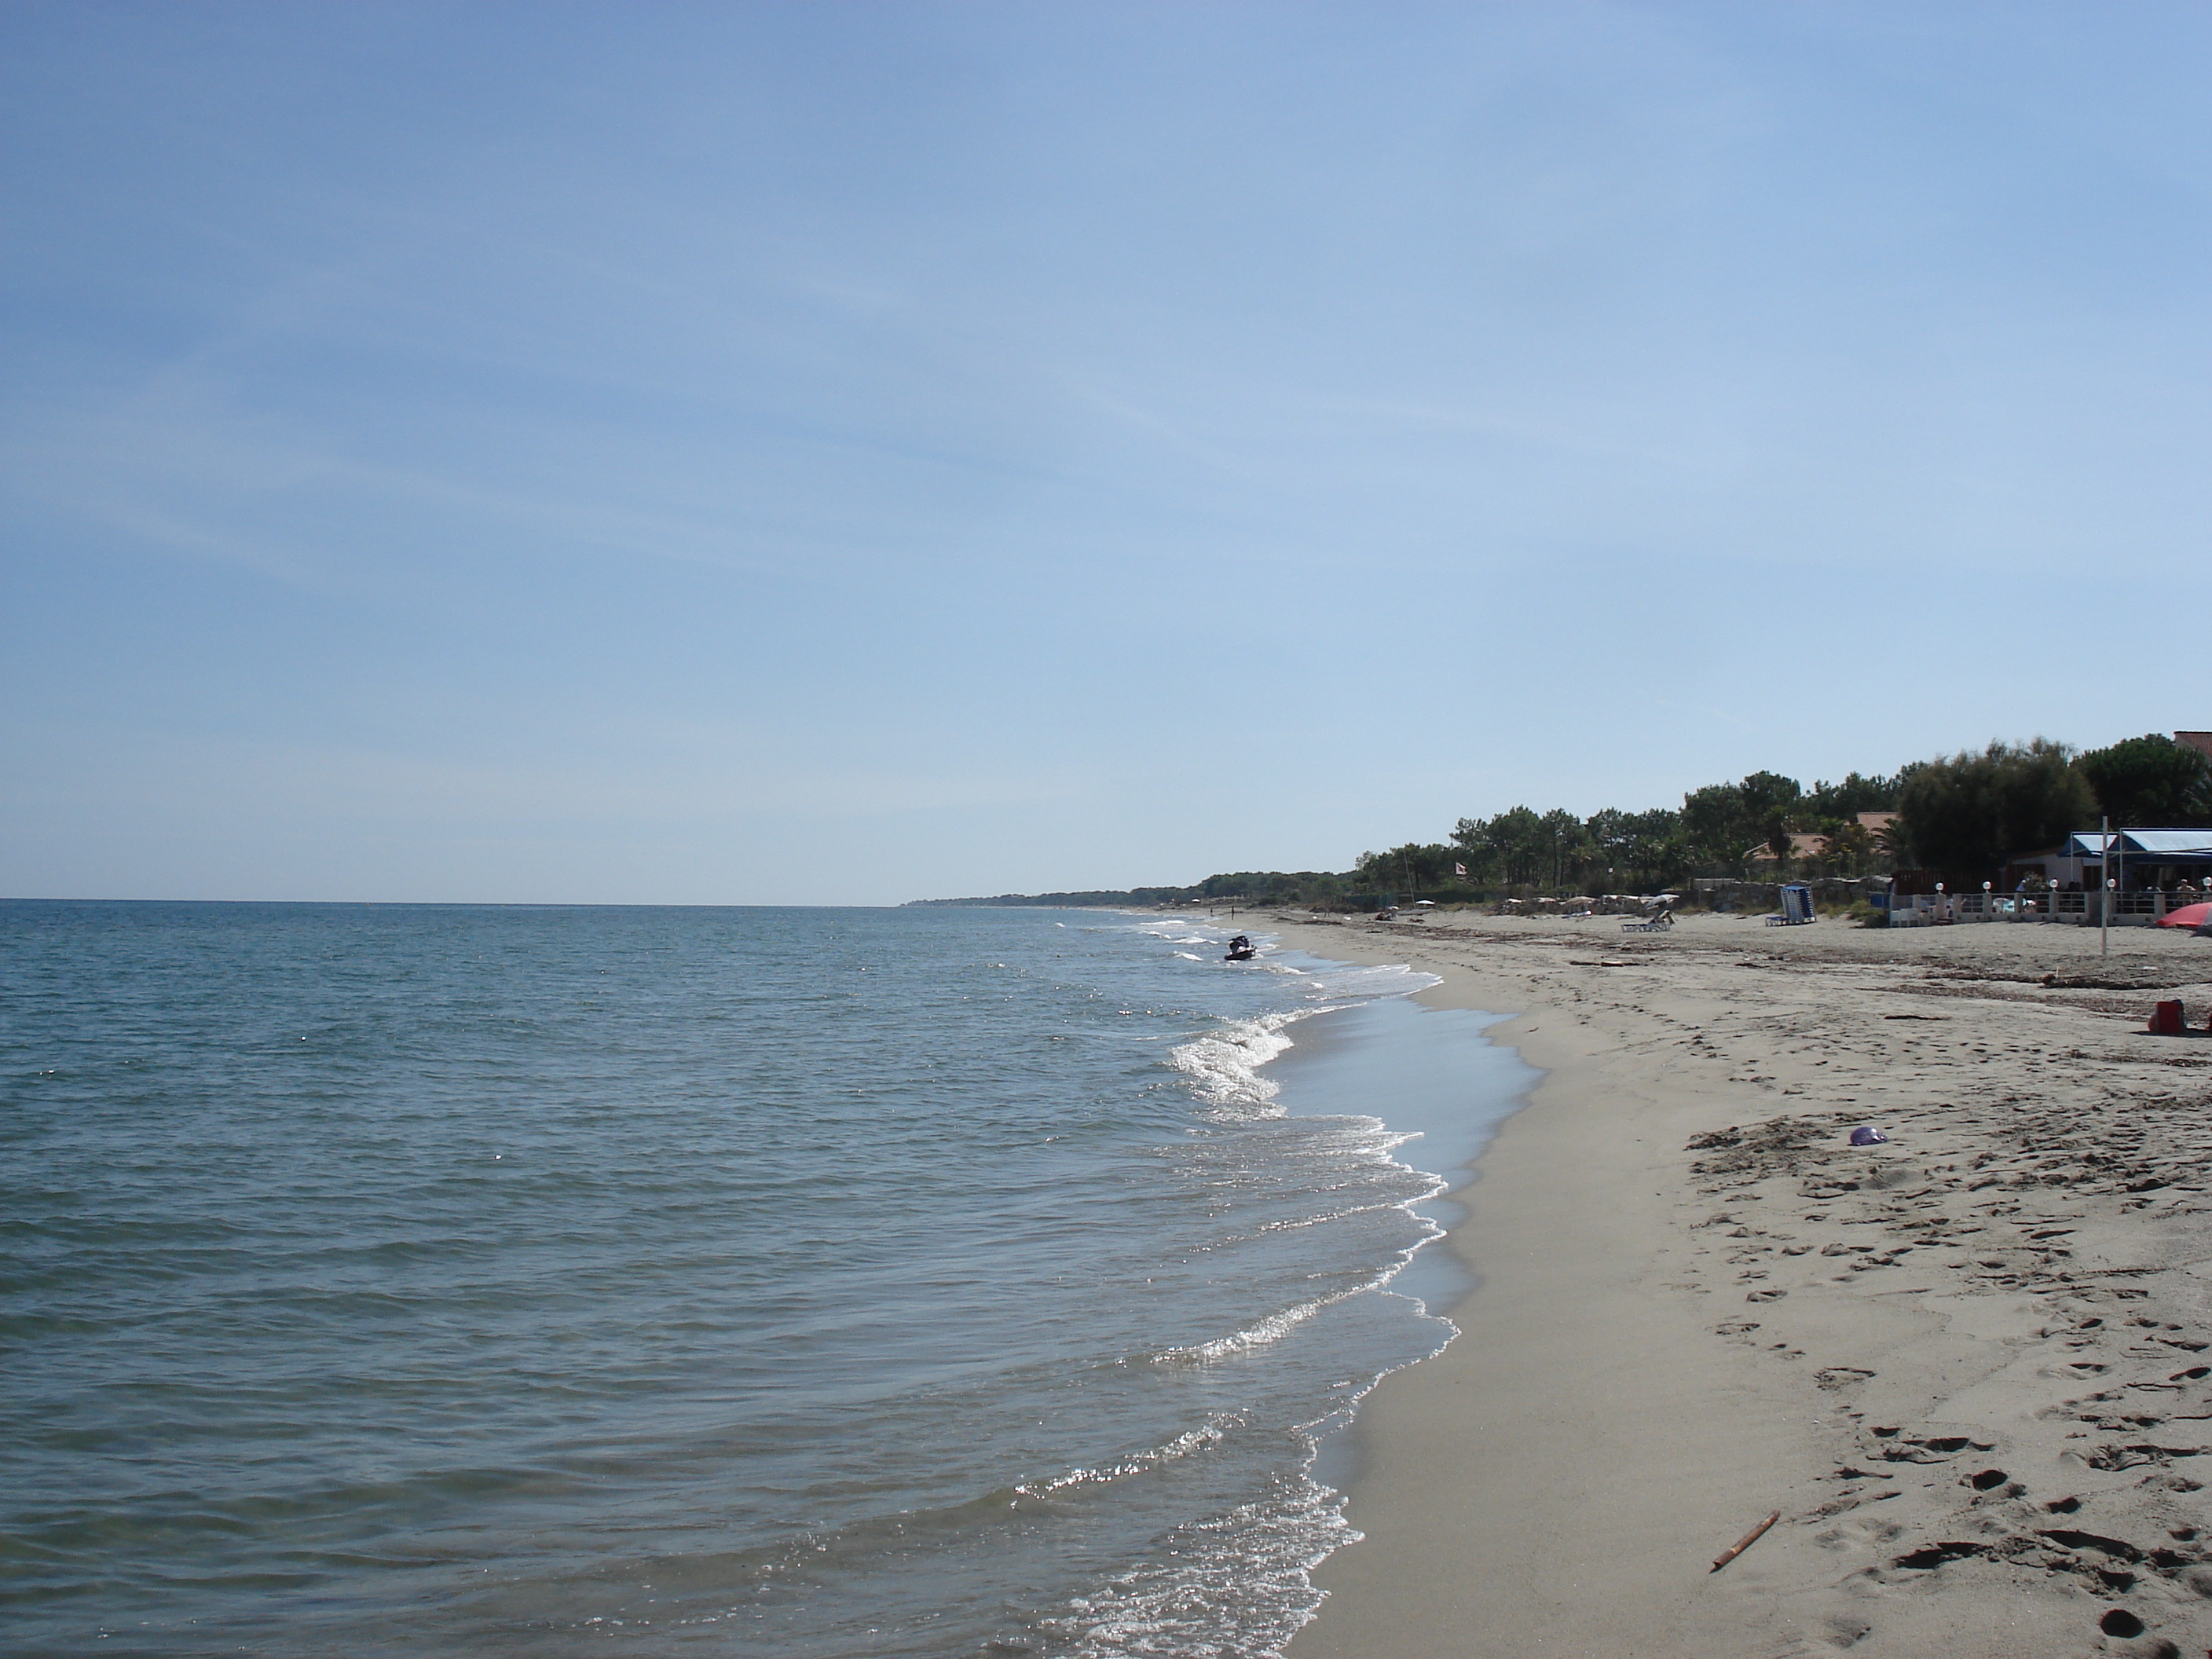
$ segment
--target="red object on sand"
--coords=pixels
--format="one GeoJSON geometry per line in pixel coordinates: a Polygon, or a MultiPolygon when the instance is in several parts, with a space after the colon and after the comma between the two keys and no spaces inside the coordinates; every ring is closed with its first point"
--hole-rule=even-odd
{"type": "Polygon", "coordinates": [[[2172,911],[2159,920],[2157,926],[2194,928],[2204,926],[2212,919],[2212,901],[2191,905],[2172,911]]]}
{"type": "Polygon", "coordinates": [[[2151,1034],[2176,1036],[2181,1035],[2185,1029],[2184,1005],[2177,1000],[2158,1001],[2147,1029],[2151,1034]]]}

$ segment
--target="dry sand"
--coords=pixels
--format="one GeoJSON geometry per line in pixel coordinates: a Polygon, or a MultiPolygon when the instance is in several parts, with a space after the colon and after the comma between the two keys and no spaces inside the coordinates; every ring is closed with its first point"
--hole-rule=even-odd
{"type": "Polygon", "coordinates": [[[1620,921],[1440,917],[1420,926],[1285,926],[1285,941],[1340,959],[1408,962],[1445,976],[1425,1000],[1517,1014],[1492,1032],[1548,1074],[1482,1159],[1466,1224],[1451,1236],[1480,1285],[1453,1314],[1464,1333],[1440,1357],[1389,1378],[1363,1406],[1350,1519],[1366,1536],[1316,1570],[1328,1598],[1289,1659],[1452,1659],[1452,1656],[2053,1656],[2212,1652],[2212,1038],[2138,1036],[2156,998],[2179,994],[2200,1026],[2212,1001],[2212,939],[2121,929],[2102,963],[2095,930],[2022,923],[1869,933],[1833,921],[1784,931],[1740,918],[1696,918],[1659,937],[1624,934],[1620,921]],[[1711,1560],[1771,1510],[1780,1522],[1721,1572],[1711,1560]],[[1860,1122],[1881,1127],[1890,1144],[1854,1150],[1846,1136],[1860,1122]]]}

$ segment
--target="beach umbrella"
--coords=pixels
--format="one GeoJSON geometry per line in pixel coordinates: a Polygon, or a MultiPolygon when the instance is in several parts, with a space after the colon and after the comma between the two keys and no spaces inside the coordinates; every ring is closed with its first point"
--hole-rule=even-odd
{"type": "Polygon", "coordinates": [[[2161,927],[2198,928],[2212,925],[2212,901],[2191,905],[2171,911],[2157,922],[2161,927]]]}

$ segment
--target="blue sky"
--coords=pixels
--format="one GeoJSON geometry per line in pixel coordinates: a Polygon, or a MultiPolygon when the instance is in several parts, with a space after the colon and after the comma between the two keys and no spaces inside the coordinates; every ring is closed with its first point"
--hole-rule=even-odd
{"type": "Polygon", "coordinates": [[[0,892],[23,896],[826,903],[1194,879],[1218,868],[1317,868],[1515,805],[1644,807],[1762,767],[1813,780],[2035,732],[2085,744],[2212,721],[2204,630],[2212,454],[2212,14],[2200,6],[1452,4],[10,4],[0,10],[0,600],[9,646],[0,663],[0,892]]]}

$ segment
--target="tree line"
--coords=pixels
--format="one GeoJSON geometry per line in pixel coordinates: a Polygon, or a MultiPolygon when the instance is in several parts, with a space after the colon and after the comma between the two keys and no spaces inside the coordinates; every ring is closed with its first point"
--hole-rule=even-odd
{"type": "Polygon", "coordinates": [[[1487,818],[1461,818],[1446,840],[1360,854],[1351,884],[1381,892],[1511,888],[1551,892],[1654,891],[1700,875],[1745,878],[1759,863],[1797,875],[1857,877],[1899,866],[1994,874],[2010,859],[2051,848],[2106,816],[2119,827],[2212,825],[2212,759],[2160,732],[2083,753],[2042,737],[1907,764],[1893,775],[1848,774],[1840,782],[1812,785],[1768,770],[1687,792],[1680,808],[1606,809],[1583,818],[1559,808],[1540,813],[1523,805],[1487,818]],[[1859,814],[1895,813],[1893,821],[1875,829],[1859,823],[1859,814]]]}
{"type": "Polygon", "coordinates": [[[1907,764],[1893,775],[1847,774],[1842,781],[1812,785],[1768,770],[1687,792],[1680,808],[1605,809],[1585,817],[1517,805],[1488,818],[1461,817],[1446,840],[1360,854],[1350,872],[1223,872],[1192,885],[915,902],[939,904],[1150,905],[1242,899],[1254,903],[1363,904],[1385,896],[1473,899],[1510,889],[1547,893],[1658,892],[1700,876],[1747,878],[1755,864],[1798,876],[1865,876],[1902,866],[1995,877],[2008,860],[2051,848],[2106,816],[2116,827],[2212,827],[2212,758],[2160,732],[2083,752],[2042,737],[1907,764]],[[1880,830],[1861,824],[1860,813],[1895,813],[1880,830]]]}
{"type": "Polygon", "coordinates": [[[1823,862],[1849,874],[1871,864],[1879,849],[1856,815],[1896,809],[1899,778],[1850,773],[1840,783],[1818,782],[1808,792],[1795,779],[1764,769],[1735,782],[1709,785],[1686,793],[1680,808],[1604,809],[1583,818],[1560,807],[1540,812],[1520,805],[1487,818],[1462,817],[1443,842],[1414,843],[1358,856],[1354,872],[1363,884],[1388,890],[1452,886],[1524,888],[1539,891],[1651,891],[1705,872],[1742,877],[1752,860],[1775,848],[1788,859],[1793,836],[1811,833],[1823,836],[1823,862]]]}

